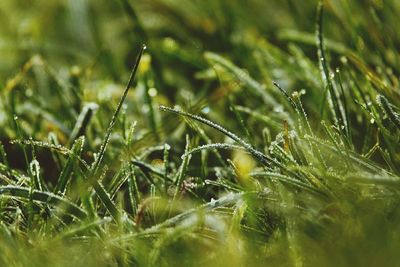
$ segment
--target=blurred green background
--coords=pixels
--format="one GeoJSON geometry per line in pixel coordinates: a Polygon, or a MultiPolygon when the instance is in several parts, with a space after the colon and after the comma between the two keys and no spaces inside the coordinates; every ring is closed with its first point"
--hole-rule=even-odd
{"type": "MultiPolygon", "coordinates": [[[[243,67],[253,64],[251,57],[251,46],[254,38],[264,38],[269,42],[285,47],[288,39],[297,37],[304,39],[304,35],[299,36],[286,30],[293,30],[313,34],[315,29],[315,13],[317,1],[273,0],[224,1],[218,0],[201,0],[193,1],[171,0],[151,0],[147,1],[127,0],[106,1],[102,0],[30,0],[3,0],[0,4],[0,51],[1,55],[0,70],[0,81],[4,81],[15,73],[35,54],[39,54],[58,70],[62,68],[77,65],[84,68],[94,67],[96,74],[105,79],[125,80],[129,67],[140,44],[146,43],[157,64],[157,69],[168,87],[179,87],[185,81],[193,79],[192,72],[202,68],[202,52],[210,51],[228,54],[243,67]],[[174,53],[175,46],[181,48],[178,53],[174,53]],[[168,72],[174,79],[166,77],[168,72]]],[[[362,54],[373,63],[377,61],[385,61],[395,68],[399,68],[398,55],[389,49],[399,46],[399,34],[395,27],[400,7],[399,1],[365,0],[361,1],[333,0],[326,2],[327,15],[326,37],[343,43],[349,48],[362,54]]],[[[316,56],[314,47],[308,47],[309,54],[316,56]]]]}

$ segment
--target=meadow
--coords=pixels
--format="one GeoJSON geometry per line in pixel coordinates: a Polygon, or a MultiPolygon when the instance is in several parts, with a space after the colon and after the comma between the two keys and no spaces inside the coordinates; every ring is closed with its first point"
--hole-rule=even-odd
{"type": "Polygon", "coordinates": [[[376,266],[400,266],[400,33],[396,29],[399,23],[400,1],[367,0],[359,1],[335,0],[241,0],[113,0],[1,0],[0,5],[0,178],[0,266],[376,266]]]}

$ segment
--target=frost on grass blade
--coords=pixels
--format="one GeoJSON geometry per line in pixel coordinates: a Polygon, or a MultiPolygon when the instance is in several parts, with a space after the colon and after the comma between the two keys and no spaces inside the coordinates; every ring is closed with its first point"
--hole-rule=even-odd
{"type": "Polygon", "coordinates": [[[93,181],[96,177],[97,171],[104,156],[106,149],[108,143],[111,135],[112,130],[117,120],[117,118],[130,88],[133,86],[134,79],[140,63],[141,58],[146,47],[143,45],[138,54],[135,64],[133,68],[128,82],[122,96],[114,113],[108,127],[104,138],[99,151],[98,155],[92,165],[88,176],[88,180],[93,182],[93,186],[99,198],[103,204],[112,216],[114,220],[118,220],[120,216],[118,210],[108,194],[102,185],[97,180],[93,181]]]}
{"type": "Polygon", "coordinates": [[[79,158],[82,151],[85,140],[84,136],[82,136],[76,140],[73,145],[71,151],[72,153],[70,154],[68,159],[64,166],[58,179],[58,181],[54,190],[55,193],[63,193],[65,190],[68,183],[70,177],[74,168],[74,164],[77,159],[78,158],[79,158]]]}
{"type": "Polygon", "coordinates": [[[27,201],[31,199],[40,202],[44,204],[50,204],[55,205],[63,209],[67,213],[79,219],[83,219],[87,216],[85,211],[84,211],[79,207],[73,203],[66,199],[48,192],[44,192],[39,190],[32,190],[31,188],[27,188],[18,186],[0,186],[0,195],[5,195],[11,197],[19,198],[23,199],[27,201]]]}
{"type": "Polygon", "coordinates": [[[393,110],[392,106],[389,102],[385,96],[381,95],[377,95],[376,99],[378,104],[384,112],[389,118],[392,123],[400,130],[400,115],[393,110]]]}
{"type": "Polygon", "coordinates": [[[219,125],[206,119],[199,116],[195,115],[182,111],[163,106],[159,106],[160,110],[161,110],[174,113],[179,115],[188,117],[192,119],[200,122],[206,125],[219,131],[227,136],[241,145],[247,150],[262,163],[267,166],[270,166],[270,161],[269,163],[268,157],[261,152],[255,149],[249,144],[242,139],[238,137],[238,136],[219,125]]]}

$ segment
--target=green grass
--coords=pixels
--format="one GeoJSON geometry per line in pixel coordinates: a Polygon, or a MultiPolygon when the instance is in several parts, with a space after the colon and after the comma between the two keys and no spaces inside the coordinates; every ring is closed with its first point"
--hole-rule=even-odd
{"type": "Polygon", "coordinates": [[[0,0],[0,85],[0,266],[398,266],[400,243],[400,113],[399,55],[400,37],[396,29],[400,7],[399,1],[267,1],[211,0],[191,1],[169,0],[135,1],[56,0],[32,2],[0,0]]]}

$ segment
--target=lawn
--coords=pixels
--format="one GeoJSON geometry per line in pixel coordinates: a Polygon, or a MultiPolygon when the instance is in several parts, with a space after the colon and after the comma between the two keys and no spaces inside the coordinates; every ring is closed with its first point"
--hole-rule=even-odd
{"type": "Polygon", "coordinates": [[[0,266],[365,266],[400,266],[400,34],[397,30],[400,1],[294,0],[51,0],[1,0],[0,5],[0,189],[0,266]]]}

